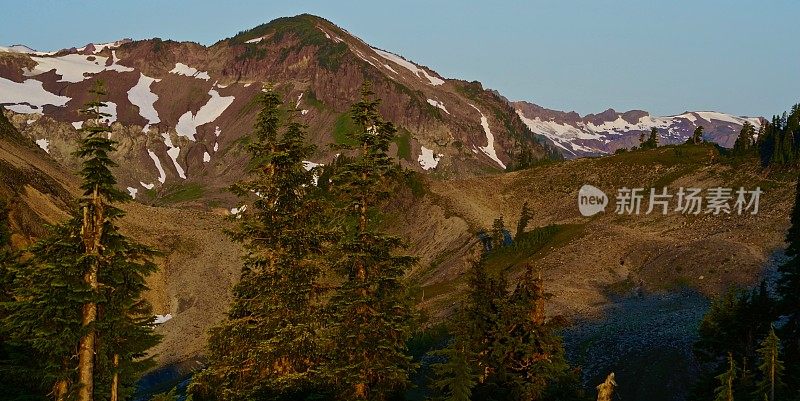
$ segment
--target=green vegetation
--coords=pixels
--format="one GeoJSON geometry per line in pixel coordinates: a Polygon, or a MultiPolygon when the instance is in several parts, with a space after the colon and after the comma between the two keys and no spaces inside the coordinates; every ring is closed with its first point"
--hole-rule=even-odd
{"type": "Polygon", "coordinates": [[[317,48],[317,61],[321,67],[334,71],[338,69],[344,56],[350,52],[346,43],[342,42],[335,43],[328,39],[323,31],[317,28],[317,24],[323,23],[330,29],[334,26],[318,17],[307,14],[297,16],[278,18],[268,23],[260,25],[250,30],[241,32],[228,40],[230,44],[243,46],[245,50],[236,57],[240,60],[251,59],[259,60],[265,58],[268,54],[264,47],[265,44],[282,42],[289,34],[297,40],[297,44],[280,49],[279,59],[284,60],[290,51],[299,51],[302,47],[313,46],[317,48]],[[254,43],[245,43],[249,40],[267,36],[266,40],[254,43]]]}
{"type": "Polygon", "coordinates": [[[486,257],[484,261],[486,271],[495,275],[525,263],[532,263],[545,255],[549,249],[556,249],[582,234],[584,225],[578,224],[568,224],[566,225],[551,225],[537,228],[519,235],[512,246],[493,249],[486,257]]]}
{"type": "Polygon", "coordinates": [[[403,159],[409,161],[413,161],[411,151],[411,133],[406,129],[401,127],[399,130],[399,134],[395,136],[394,142],[397,146],[397,154],[398,158],[403,159]]]}
{"type": "Polygon", "coordinates": [[[353,145],[356,143],[347,135],[355,129],[355,124],[349,112],[345,112],[338,116],[334,123],[334,129],[332,135],[335,143],[341,145],[353,145]]]}
{"type": "Polygon", "coordinates": [[[204,193],[204,187],[198,183],[188,182],[190,183],[183,183],[173,184],[163,189],[163,195],[157,198],[154,203],[157,205],[168,205],[195,200],[201,198],[204,193]]]}

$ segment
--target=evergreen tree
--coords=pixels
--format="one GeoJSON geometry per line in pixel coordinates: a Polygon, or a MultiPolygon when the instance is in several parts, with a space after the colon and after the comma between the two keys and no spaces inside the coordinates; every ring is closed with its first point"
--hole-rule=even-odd
{"type": "Polygon", "coordinates": [[[729,354],[728,359],[728,367],[726,371],[716,377],[720,384],[715,391],[715,396],[714,401],[734,401],[734,384],[738,371],[737,367],[732,355],[729,354]]]}
{"type": "Polygon", "coordinates": [[[379,215],[378,205],[387,198],[390,179],[396,174],[397,168],[387,153],[396,131],[392,123],[383,121],[377,110],[379,102],[372,99],[374,95],[366,83],[362,90],[362,100],[352,106],[351,114],[357,130],[347,133],[355,145],[343,147],[357,154],[352,161],[341,167],[341,171],[333,178],[335,191],[339,194],[342,204],[342,214],[345,219],[343,236],[338,244],[338,257],[333,264],[344,280],[331,299],[330,309],[332,316],[329,337],[335,346],[330,351],[331,360],[323,367],[323,372],[337,388],[341,399],[359,399],[382,400],[395,391],[407,386],[409,373],[413,367],[410,358],[405,352],[406,342],[410,336],[413,312],[403,280],[404,273],[415,263],[416,258],[395,253],[404,244],[400,239],[378,231],[375,227],[375,217],[379,215]]]}
{"type": "Polygon", "coordinates": [[[756,135],[755,128],[749,121],[745,121],[739,134],[734,144],[733,151],[734,155],[742,155],[746,154],[750,151],[753,146],[754,142],[754,136],[756,135]]]}
{"type": "Polygon", "coordinates": [[[658,130],[656,127],[652,127],[648,139],[642,144],[642,148],[645,149],[654,149],[658,147],[659,140],[658,137],[658,130]]]}
{"type": "Polygon", "coordinates": [[[456,338],[453,343],[443,350],[434,352],[433,355],[444,357],[445,361],[441,363],[433,365],[434,374],[437,379],[432,386],[433,390],[443,395],[435,399],[445,401],[470,401],[473,387],[477,384],[478,375],[474,370],[474,363],[475,357],[468,347],[463,338],[456,338]]]}
{"type": "Polygon", "coordinates": [[[147,360],[141,359],[147,349],[158,341],[152,330],[152,314],[140,295],[145,289],[145,276],[156,268],[151,260],[153,251],[128,239],[120,233],[115,223],[124,213],[112,204],[128,200],[128,196],[115,188],[116,182],[110,168],[115,167],[109,156],[115,149],[115,142],[108,138],[109,127],[100,121],[107,115],[99,111],[104,105],[101,99],[105,95],[102,84],[98,82],[92,91],[94,98],[83,111],[88,117],[76,155],[83,159],[80,172],[84,194],[80,202],[81,208],[67,221],[52,228],[51,234],[37,242],[29,251],[31,259],[28,267],[15,271],[12,295],[14,300],[8,304],[9,315],[7,321],[16,341],[32,348],[40,356],[41,372],[45,385],[52,388],[53,398],[60,401],[75,396],[80,400],[105,399],[116,401],[130,394],[136,378],[147,365],[147,360]]]}
{"type": "Polygon", "coordinates": [[[226,321],[212,330],[209,342],[208,368],[195,378],[191,388],[192,394],[216,400],[279,399],[309,395],[320,384],[313,371],[319,368],[322,356],[320,350],[324,262],[322,257],[332,233],[325,225],[325,206],[315,194],[314,171],[307,171],[302,163],[314,153],[314,147],[305,143],[304,127],[296,122],[281,123],[280,96],[271,89],[257,99],[262,105],[248,149],[251,157],[250,177],[232,187],[233,192],[245,199],[255,198],[245,214],[238,221],[238,229],[232,233],[233,239],[243,244],[245,251],[241,279],[234,289],[234,300],[226,321]]]}
{"type": "Polygon", "coordinates": [[[786,254],[789,258],[779,269],[780,274],[777,285],[777,290],[779,298],[779,307],[781,314],[787,316],[786,324],[780,330],[781,336],[784,340],[785,356],[788,376],[792,381],[792,387],[800,389],[800,248],[800,177],[797,182],[794,206],[792,210],[790,220],[791,224],[786,236],[787,247],[786,254]]]}
{"type": "Polygon", "coordinates": [[[518,221],[517,228],[515,235],[515,240],[519,240],[524,233],[532,217],[532,212],[527,201],[523,203],[520,217],[518,221]]]}
{"type": "Polygon", "coordinates": [[[690,143],[697,145],[698,144],[702,143],[703,139],[703,134],[704,128],[702,125],[698,125],[693,132],[692,136],[690,138],[690,143]]]}
{"type": "Polygon", "coordinates": [[[7,219],[8,213],[5,202],[0,199],[0,379],[0,392],[6,400],[26,400],[38,398],[43,398],[47,391],[39,385],[41,381],[37,364],[38,357],[32,348],[23,344],[13,341],[12,327],[7,327],[5,319],[8,315],[7,305],[13,301],[13,285],[17,271],[24,268],[24,264],[21,260],[21,253],[11,247],[11,232],[9,228],[7,219]]]}
{"type": "Polygon", "coordinates": [[[761,127],[759,136],[757,140],[757,145],[762,166],[766,166],[770,164],[774,152],[775,144],[775,128],[770,122],[765,122],[761,127]]]}
{"type": "Polygon", "coordinates": [[[512,293],[508,295],[504,275],[493,277],[486,273],[483,259],[473,265],[470,271],[467,302],[460,311],[454,331],[455,339],[444,354],[460,356],[451,358],[444,364],[438,366],[436,388],[445,388],[459,382],[464,388],[470,383],[474,399],[499,400],[579,399],[583,397],[577,378],[567,365],[560,337],[556,333],[560,319],[546,319],[544,307],[547,296],[543,290],[541,279],[534,276],[533,268],[529,266],[522,280],[512,293]],[[469,382],[466,371],[477,375],[477,382],[469,382]],[[456,359],[470,365],[457,368],[452,365],[456,359]]]}
{"type": "Polygon", "coordinates": [[[492,249],[499,249],[505,245],[504,234],[505,230],[504,220],[502,216],[495,219],[493,223],[491,238],[492,236],[492,249]]]}
{"type": "Polygon", "coordinates": [[[762,363],[758,367],[762,377],[757,384],[756,398],[762,395],[768,395],[768,401],[775,401],[776,390],[780,391],[784,385],[782,379],[784,368],[783,363],[780,359],[780,341],[775,332],[772,328],[769,334],[762,343],[758,351],[762,363]]]}

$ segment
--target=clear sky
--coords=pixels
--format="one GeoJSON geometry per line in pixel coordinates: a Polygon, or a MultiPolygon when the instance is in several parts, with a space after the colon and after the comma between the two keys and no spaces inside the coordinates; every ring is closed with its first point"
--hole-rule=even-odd
{"type": "Polygon", "coordinates": [[[481,81],[485,87],[496,89],[512,100],[527,100],[550,108],[590,113],[612,107],[618,110],[637,108],[661,115],[677,114],[687,110],[716,110],[734,114],[771,116],[800,101],[800,0],[743,1],[625,0],[472,2],[463,0],[425,1],[237,1],[185,0],[93,1],[3,1],[0,16],[0,45],[25,44],[39,50],[51,50],[130,37],[134,39],[161,38],[210,44],[275,18],[309,12],[328,19],[374,46],[386,49],[430,67],[446,77],[481,81]]]}

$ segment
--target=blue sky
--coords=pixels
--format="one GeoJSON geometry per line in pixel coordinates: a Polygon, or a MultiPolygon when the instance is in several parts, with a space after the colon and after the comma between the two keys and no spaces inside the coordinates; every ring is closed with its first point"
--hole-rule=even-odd
{"type": "Polygon", "coordinates": [[[610,106],[620,111],[638,107],[664,116],[689,110],[716,110],[741,115],[773,115],[800,101],[800,0],[745,1],[643,1],[618,0],[473,2],[469,1],[215,1],[205,0],[183,1],[35,1],[4,2],[0,22],[0,44],[26,44],[39,50],[51,50],[126,37],[137,39],[157,37],[208,44],[278,17],[309,12],[326,18],[372,44],[428,66],[447,77],[479,81],[515,100],[528,100],[549,108],[587,113],[602,111],[610,106]]]}

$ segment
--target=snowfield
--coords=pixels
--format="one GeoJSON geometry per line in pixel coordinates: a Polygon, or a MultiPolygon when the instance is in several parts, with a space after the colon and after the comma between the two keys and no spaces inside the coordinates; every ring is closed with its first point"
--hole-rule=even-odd
{"type": "Polygon", "coordinates": [[[428,73],[425,69],[421,68],[415,64],[408,61],[399,56],[389,52],[374,48],[372,49],[380,56],[398,65],[407,69],[420,78],[426,78],[430,84],[435,86],[442,85],[445,81],[428,73]]]}
{"type": "Polygon", "coordinates": [[[148,131],[150,125],[159,123],[160,119],[158,113],[154,107],[154,103],[158,100],[158,96],[151,91],[150,86],[155,82],[159,82],[160,79],[151,78],[144,75],[145,74],[140,74],[139,82],[128,91],[128,98],[131,103],[139,108],[139,114],[148,121],[143,131],[148,131]]]}
{"type": "Polygon", "coordinates": [[[500,160],[496,153],[494,146],[494,136],[491,132],[488,122],[488,120],[482,112],[475,105],[469,104],[480,113],[481,117],[481,124],[485,133],[487,140],[487,145],[484,147],[479,147],[480,150],[489,157],[500,165],[504,169],[506,168],[505,164],[500,160]]]}
{"type": "Polygon", "coordinates": [[[434,154],[433,150],[427,148],[423,146],[421,148],[421,153],[418,158],[418,161],[422,168],[425,170],[435,169],[443,156],[442,154],[434,154]]]}
{"type": "Polygon", "coordinates": [[[178,135],[184,136],[195,142],[196,127],[215,121],[235,100],[235,96],[220,96],[216,90],[212,89],[208,92],[211,97],[207,103],[200,108],[195,116],[189,110],[179,118],[176,128],[178,135]]]}
{"type": "Polygon", "coordinates": [[[181,63],[176,63],[175,68],[168,72],[170,73],[192,77],[199,79],[206,80],[210,80],[210,75],[206,72],[202,72],[185,64],[181,63]]]}
{"type": "Polygon", "coordinates": [[[0,77],[0,104],[7,104],[7,108],[16,112],[31,114],[31,113],[42,114],[42,107],[47,104],[60,107],[65,106],[72,98],[65,96],[58,96],[44,89],[42,82],[32,79],[27,79],[23,83],[19,83],[0,77]]]}
{"type": "Polygon", "coordinates": [[[69,54],[64,56],[54,57],[30,57],[37,65],[31,70],[23,69],[23,75],[28,76],[36,76],[53,70],[62,77],[58,82],[67,82],[76,83],[88,79],[87,74],[96,74],[106,70],[106,65],[107,57],[99,56],[88,56],[76,54],[69,54]]]}

